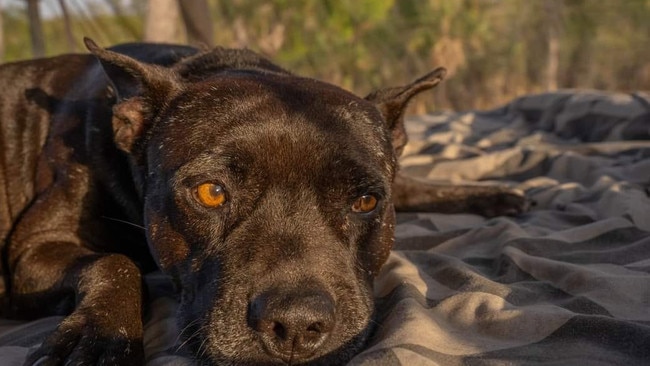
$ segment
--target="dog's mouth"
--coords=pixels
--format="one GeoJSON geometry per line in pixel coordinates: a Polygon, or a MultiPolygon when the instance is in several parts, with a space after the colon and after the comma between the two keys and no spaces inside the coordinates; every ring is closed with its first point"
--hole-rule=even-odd
{"type": "MultiPolygon", "coordinates": [[[[259,340],[257,350],[248,351],[244,354],[227,356],[220,353],[213,353],[208,349],[203,355],[202,365],[230,365],[234,366],[247,365],[292,365],[321,366],[344,365],[361,350],[368,338],[370,331],[368,327],[352,338],[332,350],[326,347],[327,340],[313,343],[309,341],[294,339],[284,351],[276,346],[269,346],[266,342],[259,340]]],[[[241,348],[249,348],[251,347],[245,346],[241,348]]]]}
{"type": "MultiPolygon", "coordinates": [[[[372,305],[371,298],[358,293],[339,297],[321,288],[310,286],[301,286],[288,289],[273,288],[244,301],[241,297],[222,297],[203,319],[202,325],[197,324],[198,335],[187,344],[194,348],[193,353],[203,356],[205,364],[218,365],[335,365],[344,364],[362,348],[370,332],[372,305]]],[[[189,317],[196,319],[196,314],[184,314],[189,317]]]]}

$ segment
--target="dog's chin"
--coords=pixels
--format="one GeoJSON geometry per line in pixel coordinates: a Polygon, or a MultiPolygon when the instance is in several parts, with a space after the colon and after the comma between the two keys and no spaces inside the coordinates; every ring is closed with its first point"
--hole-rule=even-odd
{"type": "MultiPolygon", "coordinates": [[[[257,334],[237,319],[244,315],[232,310],[228,316],[219,313],[217,317],[218,321],[211,321],[201,324],[191,318],[198,319],[194,316],[178,319],[186,325],[179,324],[184,331],[183,336],[190,339],[182,340],[184,349],[197,357],[200,365],[333,365],[343,365],[358,353],[366,343],[372,330],[371,314],[358,314],[357,319],[340,322],[338,327],[328,337],[321,346],[311,354],[300,357],[279,357],[271,351],[267,350],[263,342],[257,334]]],[[[220,313],[219,309],[213,312],[220,313]]]]}
{"type": "Polygon", "coordinates": [[[344,364],[360,351],[368,339],[374,323],[372,319],[376,305],[371,294],[372,284],[363,279],[350,281],[333,272],[329,277],[329,286],[307,281],[299,282],[310,291],[295,290],[296,286],[287,289],[270,285],[254,287],[250,284],[253,280],[221,281],[217,284],[210,283],[193,292],[191,288],[184,288],[178,310],[179,329],[183,329],[181,340],[186,350],[197,356],[201,365],[337,365],[344,364]],[[296,327],[290,330],[285,324],[290,324],[296,327]]]}
{"type": "Polygon", "coordinates": [[[275,357],[264,351],[262,347],[251,347],[256,349],[252,351],[250,346],[246,347],[249,351],[246,355],[240,354],[235,357],[232,356],[228,357],[219,352],[218,347],[207,346],[208,348],[200,351],[195,349],[196,354],[202,354],[203,359],[199,361],[201,365],[227,365],[232,366],[257,365],[261,366],[272,365],[294,365],[317,366],[323,366],[344,365],[356,355],[360,351],[367,341],[370,330],[368,325],[364,330],[335,349],[324,354],[318,354],[318,352],[313,356],[301,359],[283,359],[275,357]]]}

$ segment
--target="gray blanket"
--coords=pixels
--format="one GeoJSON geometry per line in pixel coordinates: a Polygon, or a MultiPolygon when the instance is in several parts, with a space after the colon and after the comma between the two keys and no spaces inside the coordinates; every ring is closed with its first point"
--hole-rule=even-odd
{"type": "MultiPolygon", "coordinates": [[[[352,360],[351,365],[650,365],[650,97],[645,95],[563,92],[521,98],[494,111],[430,115],[410,119],[407,126],[412,136],[401,165],[408,174],[435,181],[474,182],[485,184],[501,181],[523,189],[537,204],[525,216],[488,219],[473,215],[398,214],[396,248],[377,280],[378,327],[367,349],[352,360]]],[[[154,274],[148,278],[154,297],[149,309],[145,334],[148,365],[192,365],[191,361],[176,352],[179,342],[173,316],[176,305],[164,276],[154,274]]],[[[48,318],[26,323],[0,321],[0,365],[19,365],[28,351],[36,346],[61,318],[48,318]]]]}

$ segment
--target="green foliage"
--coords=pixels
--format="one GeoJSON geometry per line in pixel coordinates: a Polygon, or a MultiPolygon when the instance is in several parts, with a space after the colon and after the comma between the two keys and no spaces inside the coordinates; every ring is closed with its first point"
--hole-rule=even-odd
{"type": "Polygon", "coordinates": [[[11,61],[19,59],[23,59],[31,57],[31,51],[29,47],[28,29],[29,25],[26,16],[17,9],[13,8],[3,11],[3,18],[4,39],[5,55],[5,61],[11,61]]]}
{"type": "MultiPolygon", "coordinates": [[[[266,54],[287,68],[299,73],[327,80],[362,94],[382,86],[404,84],[437,66],[447,66],[450,71],[449,79],[433,93],[417,98],[418,112],[443,108],[463,109],[492,107],[519,95],[546,90],[548,61],[556,56],[559,67],[556,79],[558,87],[621,90],[650,89],[650,0],[603,1],[595,0],[288,0],[211,0],[210,4],[215,25],[215,39],[218,44],[235,47],[246,46],[266,54]],[[549,55],[549,29],[559,23],[559,54],[549,55]]],[[[93,37],[103,45],[139,40],[142,35],[144,7],[136,0],[124,16],[100,15],[89,6],[83,14],[75,13],[72,25],[78,51],[82,50],[81,39],[84,34],[93,37]]],[[[24,12],[6,8],[3,15],[5,34],[5,61],[30,57],[28,30],[24,12]]],[[[61,18],[44,21],[48,55],[69,51],[61,18]]]]}

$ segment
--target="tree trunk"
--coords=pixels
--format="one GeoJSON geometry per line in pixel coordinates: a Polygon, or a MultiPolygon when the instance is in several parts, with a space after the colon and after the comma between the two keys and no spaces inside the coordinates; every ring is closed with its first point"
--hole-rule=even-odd
{"type": "Polygon", "coordinates": [[[27,6],[29,25],[30,34],[32,47],[32,52],[34,57],[45,57],[45,50],[44,37],[42,27],[40,14],[39,9],[39,0],[27,0],[27,6]]]}
{"type": "Polygon", "coordinates": [[[214,46],[214,31],[209,6],[206,0],[178,0],[179,5],[187,34],[188,42],[193,45],[210,47],[214,46]]]}
{"type": "Polygon", "coordinates": [[[71,19],[70,19],[66,4],[65,5],[65,0],[59,0],[60,9],[61,9],[63,17],[66,36],[67,41],[68,45],[68,52],[76,52],[76,46],[72,30],[71,19]]]}
{"type": "Polygon", "coordinates": [[[147,11],[145,17],[145,25],[144,40],[150,42],[171,43],[178,42],[181,37],[181,30],[179,24],[179,8],[176,0],[148,0],[147,5],[147,11]]]}
{"type": "Polygon", "coordinates": [[[559,66],[559,60],[560,56],[559,47],[559,42],[561,22],[561,14],[562,0],[545,0],[544,4],[546,16],[548,48],[546,84],[547,91],[552,91],[557,90],[558,86],[559,66]]]}

